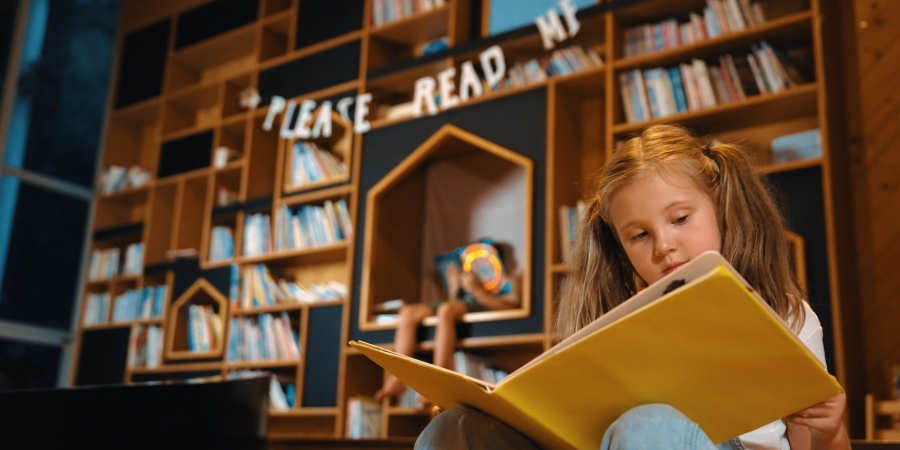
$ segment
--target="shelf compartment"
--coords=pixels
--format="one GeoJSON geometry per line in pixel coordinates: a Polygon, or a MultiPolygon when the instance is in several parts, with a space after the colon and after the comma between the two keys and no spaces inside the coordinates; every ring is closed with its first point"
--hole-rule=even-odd
{"type": "Polygon", "coordinates": [[[391,42],[412,46],[423,42],[427,42],[448,35],[449,9],[448,4],[425,11],[420,12],[370,28],[370,37],[374,37],[391,42]]]}
{"type": "MultiPolygon", "coordinates": [[[[531,240],[527,237],[531,226],[531,192],[532,160],[451,125],[445,125],[423,143],[368,191],[359,318],[360,328],[365,330],[386,328],[376,322],[375,305],[388,300],[401,299],[408,303],[422,302],[445,298],[439,276],[431,262],[433,256],[487,236],[508,247],[516,261],[529,261],[531,257],[531,240]],[[504,209],[503,221],[492,220],[490,226],[480,225],[477,217],[494,208],[504,209]],[[440,232],[447,223],[458,223],[459,230],[440,232]],[[428,202],[440,202],[442,208],[428,208],[428,202]],[[457,185],[467,185],[465,192],[452,188],[457,185]],[[503,205],[495,204],[502,198],[503,205]]],[[[521,306],[515,309],[465,314],[463,321],[469,322],[527,316],[530,312],[530,272],[526,264],[511,263],[508,267],[517,266],[518,270],[508,275],[521,285],[521,306]]]]}
{"type": "Polygon", "coordinates": [[[283,12],[289,10],[292,6],[292,0],[264,0],[263,13],[264,17],[269,17],[283,12]]]}
{"type": "Polygon", "coordinates": [[[117,165],[126,167],[137,165],[154,173],[156,168],[156,151],[158,144],[160,105],[159,99],[152,99],[111,113],[108,123],[102,161],[103,166],[117,165]]]}
{"type": "Polygon", "coordinates": [[[207,128],[217,123],[221,108],[218,97],[218,85],[208,85],[200,88],[183,91],[176,96],[170,97],[166,100],[166,106],[164,111],[163,134],[169,134],[203,128],[207,128]]]}
{"type": "Polygon", "coordinates": [[[145,255],[145,265],[149,265],[166,262],[166,252],[172,248],[172,230],[176,200],[177,188],[177,183],[162,183],[153,187],[150,198],[149,214],[147,220],[145,255]]]}
{"type": "Polygon", "coordinates": [[[176,231],[175,250],[192,249],[201,252],[205,213],[207,209],[207,201],[209,178],[205,173],[185,178],[181,181],[180,192],[177,205],[178,205],[177,217],[175,223],[176,231]]]}
{"type": "Polygon", "coordinates": [[[290,43],[291,21],[292,17],[288,14],[275,20],[262,25],[261,36],[261,46],[259,52],[259,61],[261,62],[270,60],[287,54],[291,47],[290,43]]]}
{"type": "MultiPolygon", "coordinates": [[[[217,142],[214,146],[214,152],[218,152],[221,147],[225,147],[230,150],[228,158],[224,158],[226,166],[236,161],[242,161],[246,150],[246,140],[247,134],[246,130],[247,124],[244,120],[223,125],[218,129],[217,142]]],[[[216,157],[214,153],[212,160],[216,163],[216,157]]],[[[217,170],[224,166],[215,166],[217,170]]]]}
{"type": "Polygon", "coordinates": [[[186,47],[175,52],[170,63],[167,88],[167,93],[187,87],[220,80],[252,70],[255,63],[254,52],[255,48],[256,28],[255,23],[246,25],[211,39],[186,47]]]}
{"type": "Polygon", "coordinates": [[[257,116],[253,119],[250,131],[249,146],[245,156],[248,166],[246,174],[247,180],[245,198],[272,197],[279,182],[280,172],[276,170],[280,146],[284,145],[278,134],[278,129],[274,125],[272,130],[267,131],[263,129],[264,116],[257,116]]]}
{"type": "Polygon", "coordinates": [[[159,159],[159,167],[157,178],[162,179],[176,175],[186,174],[196,170],[209,167],[214,138],[214,133],[211,129],[167,141],[162,144],[159,159]]]}
{"type": "MultiPolygon", "coordinates": [[[[353,138],[352,123],[344,118],[336,111],[332,111],[331,115],[332,129],[329,137],[322,136],[306,140],[291,139],[287,140],[285,148],[285,155],[283,191],[285,195],[298,192],[306,191],[349,181],[352,153],[353,138]]],[[[318,116],[318,110],[312,116],[308,127],[312,127],[318,116]]]]}
{"type": "MultiPolygon", "coordinates": [[[[167,360],[189,360],[221,358],[224,347],[224,339],[225,317],[228,306],[228,301],[217,289],[204,279],[200,278],[172,304],[166,325],[165,356],[167,360]],[[211,307],[213,316],[218,316],[221,323],[219,329],[209,323],[209,349],[201,351],[190,351],[188,339],[190,323],[189,322],[189,309],[190,305],[199,305],[211,307]]],[[[204,325],[195,328],[205,329],[204,325]]]]}
{"type": "Polygon", "coordinates": [[[242,92],[252,86],[252,76],[247,74],[228,79],[224,84],[224,96],[222,106],[222,118],[230,118],[248,111],[249,110],[240,105],[240,97],[242,92]]]}
{"type": "Polygon", "coordinates": [[[97,205],[93,225],[95,230],[107,229],[137,223],[142,223],[145,219],[148,194],[148,189],[145,185],[137,188],[120,191],[110,195],[97,197],[97,205]]]}

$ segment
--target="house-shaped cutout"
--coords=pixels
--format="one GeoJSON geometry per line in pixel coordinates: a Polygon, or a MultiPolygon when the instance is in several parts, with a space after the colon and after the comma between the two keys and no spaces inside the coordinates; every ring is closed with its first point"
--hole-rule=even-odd
{"type": "MultiPolygon", "coordinates": [[[[379,323],[377,305],[398,298],[407,303],[445,300],[446,294],[433,262],[433,257],[481,238],[489,238],[499,243],[511,280],[517,284],[521,305],[516,309],[468,313],[462,321],[469,322],[528,317],[531,307],[531,253],[533,177],[533,162],[528,158],[452,125],[444,125],[367,192],[359,325],[362,330],[392,328],[391,324],[379,323]]],[[[425,325],[434,323],[432,319],[427,319],[425,325]]]]}
{"type": "MultiPolygon", "coordinates": [[[[223,353],[225,333],[225,319],[229,301],[212,285],[201,277],[175,301],[170,309],[166,329],[165,356],[167,360],[184,360],[220,358],[223,353]],[[217,327],[210,325],[209,330],[210,347],[209,351],[190,351],[188,343],[189,309],[191,305],[205,305],[210,306],[214,315],[218,316],[219,326],[217,327]]],[[[205,330],[205,327],[199,327],[194,329],[205,330]]]]}

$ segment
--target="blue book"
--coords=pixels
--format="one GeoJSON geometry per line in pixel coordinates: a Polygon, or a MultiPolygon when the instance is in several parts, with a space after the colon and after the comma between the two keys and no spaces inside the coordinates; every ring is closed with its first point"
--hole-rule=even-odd
{"type": "Polygon", "coordinates": [[[687,101],[680,70],[679,67],[671,67],[667,69],[675,100],[676,110],[679,113],[687,111],[688,107],[687,101]]]}
{"type": "Polygon", "coordinates": [[[653,48],[657,51],[664,50],[663,39],[663,34],[661,24],[658,22],[653,24],[653,29],[654,43],[653,48]]]}
{"type": "Polygon", "coordinates": [[[163,313],[166,298],[167,294],[167,285],[157,285],[155,289],[154,309],[153,314],[154,317],[161,317],[163,313]]]}
{"type": "Polygon", "coordinates": [[[661,93],[658,92],[655,80],[655,70],[651,69],[644,70],[644,78],[646,86],[649,104],[651,109],[652,118],[657,118],[662,116],[662,110],[660,106],[660,98],[661,93]]]}

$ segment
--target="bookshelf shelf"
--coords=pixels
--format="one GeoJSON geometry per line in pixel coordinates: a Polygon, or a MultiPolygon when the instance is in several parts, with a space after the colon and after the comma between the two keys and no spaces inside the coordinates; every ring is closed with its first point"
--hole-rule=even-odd
{"type": "Polygon", "coordinates": [[[301,360],[264,360],[260,361],[255,361],[231,362],[227,363],[228,368],[233,370],[236,369],[267,369],[290,368],[296,368],[301,362],[301,360]]]}
{"type": "Polygon", "coordinates": [[[771,174],[783,172],[787,172],[809,168],[816,167],[820,167],[823,163],[821,158],[810,158],[806,159],[777,164],[769,164],[758,167],[760,172],[766,174],[771,174]]]}
{"type": "Polygon", "coordinates": [[[181,363],[162,366],[154,368],[149,368],[143,367],[130,369],[131,373],[135,374],[174,373],[208,372],[211,371],[221,371],[223,367],[222,362],[196,362],[194,363],[181,363]]]}
{"type": "Polygon", "coordinates": [[[265,263],[275,265],[299,265],[313,263],[318,263],[345,259],[348,246],[347,242],[338,242],[338,243],[291,251],[274,252],[263,255],[247,257],[237,257],[239,264],[265,263]]]}
{"type": "Polygon", "coordinates": [[[740,31],[730,33],[714,38],[666,50],[623,59],[618,59],[613,62],[613,68],[617,71],[653,66],[666,66],[673,65],[693,57],[701,57],[714,56],[735,51],[744,51],[752,43],[764,39],[771,40],[782,44],[787,47],[797,43],[808,42],[811,34],[813,17],[811,11],[802,11],[790,15],[770,20],[762,24],[740,31]]]}

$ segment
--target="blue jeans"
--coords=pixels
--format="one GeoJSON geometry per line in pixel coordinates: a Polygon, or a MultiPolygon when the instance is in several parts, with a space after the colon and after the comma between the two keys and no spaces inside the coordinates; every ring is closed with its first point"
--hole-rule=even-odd
{"type": "MultiPolygon", "coordinates": [[[[633,408],[622,415],[606,430],[600,450],[673,450],[680,449],[725,450],[745,450],[737,438],[715,446],[696,424],[671,406],[659,404],[651,404],[633,408]]],[[[416,450],[441,449],[464,449],[481,450],[510,449],[539,450],[539,446],[508,425],[476,409],[464,407],[446,411],[437,416],[418,437],[415,446],[416,450]]]]}

